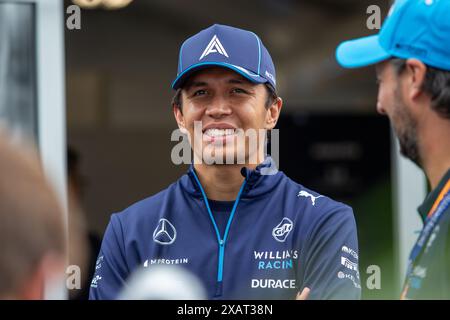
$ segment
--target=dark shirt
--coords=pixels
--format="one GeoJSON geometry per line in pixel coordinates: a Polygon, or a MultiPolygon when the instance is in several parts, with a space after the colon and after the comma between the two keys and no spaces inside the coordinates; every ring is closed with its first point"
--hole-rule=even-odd
{"type": "MultiPolygon", "coordinates": [[[[403,298],[410,299],[450,299],[450,277],[449,273],[450,267],[450,206],[447,206],[447,208],[442,214],[436,225],[422,249],[422,252],[417,259],[416,263],[414,263],[411,275],[407,280],[407,291],[404,293],[403,298]]],[[[429,213],[438,199],[441,193],[445,195],[448,191],[450,183],[450,170],[449,169],[436,188],[432,190],[418,209],[420,215],[425,224],[429,213]]]]}

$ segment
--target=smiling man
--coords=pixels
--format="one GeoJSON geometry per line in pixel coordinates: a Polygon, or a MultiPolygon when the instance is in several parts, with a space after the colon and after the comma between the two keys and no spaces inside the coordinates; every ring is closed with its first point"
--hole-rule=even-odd
{"type": "Polygon", "coordinates": [[[209,299],[360,299],[357,234],[352,208],[318,194],[291,180],[276,168],[271,157],[265,154],[265,133],[275,128],[282,106],[282,100],[276,94],[275,70],[271,57],[258,36],[251,32],[223,25],[213,25],[186,40],[180,48],[178,74],[171,87],[176,90],[172,105],[175,118],[180,130],[189,136],[195,160],[185,175],[160,193],[139,202],[112,217],[104,237],[96,273],[92,282],[90,295],[92,299],[114,299],[132,271],[141,266],[149,268],[156,264],[177,264],[192,272],[202,281],[209,299]]]}

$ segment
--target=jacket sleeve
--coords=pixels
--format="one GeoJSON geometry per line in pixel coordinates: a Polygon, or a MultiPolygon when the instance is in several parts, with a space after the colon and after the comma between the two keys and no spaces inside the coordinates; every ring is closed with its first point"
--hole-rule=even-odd
{"type": "Polygon", "coordinates": [[[129,273],[125,257],[125,253],[122,228],[118,216],[113,214],[104,235],[99,255],[96,262],[95,271],[93,278],[91,282],[89,298],[91,300],[109,300],[116,299],[124,285],[125,280],[129,273]]]}
{"type": "Polygon", "coordinates": [[[361,299],[361,293],[360,279],[358,261],[358,246],[356,225],[352,209],[347,206],[341,205],[333,209],[331,213],[323,215],[319,218],[312,230],[307,241],[303,285],[311,290],[308,299],[361,299]]]}

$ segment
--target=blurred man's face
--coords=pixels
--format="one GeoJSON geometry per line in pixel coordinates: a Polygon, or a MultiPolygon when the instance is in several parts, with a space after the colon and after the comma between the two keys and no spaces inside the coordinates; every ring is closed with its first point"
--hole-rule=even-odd
{"type": "Polygon", "coordinates": [[[408,105],[405,102],[402,87],[402,76],[398,75],[392,63],[388,61],[384,61],[376,66],[377,79],[379,84],[378,98],[377,103],[377,111],[381,114],[387,115],[396,134],[399,140],[400,148],[403,155],[419,165],[420,160],[417,136],[417,121],[413,116],[408,105]]]}
{"type": "MultiPolygon", "coordinates": [[[[265,107],[268,92],[263,84],[253,84],[237,73],[228,69],[218,67],[202,70],[191,76],[182,91],[182,112],[178,108],[174,109],[176,119],[179,125],[188,131],[191,141],[194,136],[194,122],[200,121],[202,125],[201,136],[194,138],[202,143],[194,143],[194,151],[197,157],[202,157],[202,150],[208,150],[215,154],[223,155],[224,164],[226,157],[236,160],[237,153],[244,154],[246,163],[251,155],[257,151],[259,155],[264,145],[258,145],[257,150],[249,150],[248,136],[244,139],[246,147],[241,144],[237,143],[238,129],[243,129],[244,133],[249,129],[264,129],[271,129],[276,125],[273,121],[274,111],[265,107]]],[[[278,118],[278,109],[275,113],[275,117],[278,118]]],[[[258,158],[258,162],[264,160],[258,158]]]]}

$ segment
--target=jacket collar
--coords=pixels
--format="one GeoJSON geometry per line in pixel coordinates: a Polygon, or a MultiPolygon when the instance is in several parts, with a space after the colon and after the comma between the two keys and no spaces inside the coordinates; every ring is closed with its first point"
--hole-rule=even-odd
{"type": "MultiPolygon", "coordinates": [[[[264,161],[257,166],[254,170],[244,167],[240,170],[242,175],[246,180],[246,185],[243,191],[241,198],[252,198],[260,196],[272,191],[277,185],[284,174],[277,169],[275,162],[270,156],[267,156],[264,161]]],[[[179,182],[185,191],[195,197],[202,197],[200,189],[194,177],[193,171],[195,170],[192,164],[186,174],[182,176],[179,182]]]]}

